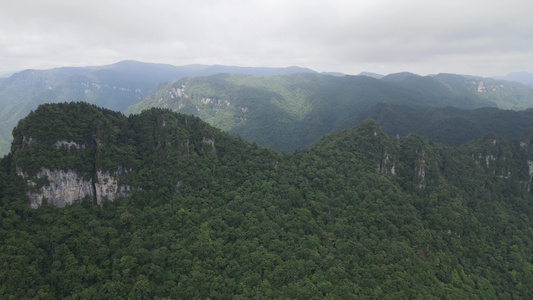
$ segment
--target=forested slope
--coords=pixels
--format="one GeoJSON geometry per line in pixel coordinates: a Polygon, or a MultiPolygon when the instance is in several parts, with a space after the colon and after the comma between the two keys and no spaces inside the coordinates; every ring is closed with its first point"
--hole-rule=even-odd
{"type": "MultiPolygon", "coordinates": [[[[151,107],[167,108],[177,112],[195,115],[214,126],[235,135],[275,150],[288,152],[309,147],[315,143],[324,135],[330,132],[355,126],[370,114],[369,110],[378,104],[390,104],[412,106],[415,112],[418,105],[434,108],[453,107],[463,109],[471,109],[485,107],[524,109],[533,105],[533,88],[516,83],[475,77],[449,74],[441,74],[434,76],[420,76],[408,73],[397,73],[378,79],[365,76],[349,76],[337,77],[320,74],[295,74],[271,76],[257,76],[220,74],[211,76],[186,78],[176,82],[159,85],[156,94],[150,94],[141,102],[128,108],[125,112],[130,115],[151,107]]],[[[415,126],[424,127],[426,123],[420,122],[415,126]]],[[[446,130],[453,130],[447,127],[453,124],[443,124],[446,130]]]]}
{"type": "Polygon", "coordinates": [[[196,65],[180,66],[124,61],[112,65],[89,67],[65,67],[47,70],[24,70],[0,81],[0,155],[7,154],[12,140],[11,131],[18,121],[42,103],[58,103],[66,101],[84,101],[107,109],[137,113],[144,109],[152,107],[168,108],[174,111],[198,116],[218,128],[275,150],[288,152],[309,147],[318,141],[323,135],[333,131],[349,128],[364,120],[359,116],[378,103],[390,103],[406,105],[423,105],[469,109],[484,107],[496,107],[504,109],[522,110],[533,107],[533,87],[514,82],[479,77],[450,74],[440,74],[432,76],[421,76],[409,73],[400,73],[374,78],[376,74],[365,76],[334,76],[317,73],[309,69],[296,67],[280,68],[264,68],[196,65]]]}
{"type": "Polygon", "coordinates": [[[0,80],[0,156],[7,154],[12,140],[11,131],[18,121],[41,104],[46,103],[58,103],[66,101],[83,101],[112,110],[123,111],[128,107],[139,102],[144,99],[148,91],[154,91],[159,82],[172,82],[187,76],[194,76],[211,75],[221,73],[233,73],[262,75],[285,74],[297,72],[315,72],[309,69],[296,67],[282,68],[269,68],[237,67],[216,65],[210,66],[202,65],[175,66],[164,64],[145,63],[134,61],[122,61],[117,63],[109,65],[89,67],[64,67],[46,70],[25,70],[14,74],[8,78],[0,80]]]}
{"type": "MultiPolygon", "coordinates": [[[[0,297],[5,299],[42,298],[160,298],[262,298],[505,299],[533,297],[529,284],[533,281],[533,221],[530,166],[533,159],[531,136],[508,142],[492,133],[459,147],[444,146],[413,134],[399,139],[386,134],[374,121],[368,120],[353,128],[327,135],[311,148],[290,154],[280,154],[226,134],[196,118],[155,108],[130,117],[81,103],[42,106],[17,125],[11,153],[0,161],[0,261],[0,297]],[[105,198],[96,206],[90,196],[60,208],[43,202],[37,209],[30,208],[27,192],[33,188],[27,181],[41,164],[45,169],[66,168],[82,174],[121,168],[123,172],[115,173],[119,181],[130,186],[129,195],[110,201],[105,198]],[[82,126],[84,120],[91,120],[93,127],[82,126]],[[16,173],[27,172],[26,180],[16,173]]],[[[42,187],[56,183],[36,180],[42,187]]]]}
{"type": "Polygon", "coordinates": [[[412,105],[380,103],[360,115],[361,119],[371,118],[378,122],[385,131],[392,135],[402,137],[412,133],[418,134],[434,141],[457,146],[468,142],[490,132],[494,132],[499,136],[508,140],[516,140],[527,134],[533,127],[533,108],[521,111],[506,110],[490,107],[465,110],[453,107],[436,107],[420,105],[412,105]]]}
{"type": "Polygon", "coordinates": [[[271,76],[257,76],[220,74],[214,76],[186,78],[177,82],[159,85],[157,93],[148,95],[142,102],[127,109],[126,114],[137,113],[151,107],[160,107],[183,113],[195,115],[214,126],[250,141],[256,142],[260,145],[281,151],[292,151],[310,146],[325,134],[342,127],[347,122],[354,125],[358,122],[353,117],[378,102],[404,101],[408,103],[416,102],[408,91],[366,76],[352,76],[338,77],[316,74],[298,74],[271,76]]]}
{"type": "Polygon", "coordinates": [[[451,74],[442,73],[432,76],[421,76],[406,72],[387,75],[382,80],[399,85],[426,96],[427,103],[441,104],[443,106],[449,106],[469,109],[481,107],[496,106],[502,109],[522,110],[532,107],[533,95],[533,89],[529,86],[516,82],[486,78],[475,76],[451,74]]]}

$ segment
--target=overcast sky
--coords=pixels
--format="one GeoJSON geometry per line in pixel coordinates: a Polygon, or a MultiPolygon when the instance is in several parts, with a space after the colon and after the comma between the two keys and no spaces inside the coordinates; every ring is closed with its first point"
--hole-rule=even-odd
{"type": "Polygon", "coordinates": [[[533,72],[533,0],[415,0],[411,1],[397,0],[324,0],[244,0],[240,1],[206,0],[177,1],[173,0],[126,1],[114,0],[0,0],[0,73],[28,69],[44,69],[62,66],[85,66],[109,64],[128,59],[176,65],[209,64],[280,67],[295,66],[307,67],[319,71],[336,71],[354,75],[364,71],[385,74],[407,71],[423,75],[442,72],[486,76],[505,75],[514,71],[533,72]]]}

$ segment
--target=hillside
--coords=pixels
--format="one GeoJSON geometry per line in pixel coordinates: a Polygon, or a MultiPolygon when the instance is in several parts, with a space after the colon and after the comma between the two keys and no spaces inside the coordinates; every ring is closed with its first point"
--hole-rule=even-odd
{"type": "MultiPolygon", "coordinates": [[[[373,106],[379,103],[440,107],[455,107],[465,109],[484,107],[523,108],[533,104],[533,89],[516,83],[446,74],[424,77],[408,73],[400,73],[386,76],[381,79],[372,78],[367,76],[352,76],[336,77],[318,74],[295,74],[272,76],[254,76],[222,74],[205,77],[185,78],[176,82],[159,85],[156,94],[150,94],[141,102],[126,109],[126,114],[138,113],[144,109],[152,107],[160,107],[198,116],[203,120],[218,128],[245,139],[276,150],[288,152],[308,147],[317,142],[323,135],[336,130],[345,129],[358,124],[373,106]]],[[[418,127],[425,126],[419,122],[418,127]]]]}
{"type": "Polygon", "coordinates": [[[533,85],[533,73],[523,72],[513,72],[505,76],[495,77],[495,79],[505,80],[510,81],[514,81],[519,82],[525,85],[533,85]]]}
{"type": "Polygon", "coordinates": [[[533,128],[533,108],[521,111],[505,110],[492,107],[479,108],[468,110],[451,107],[441,108],[429,106],[380,103],[360,115],[360,119],[370,118],[375,120],[386,132],[394,136],[402,137],[414,133],[444,144],[457,146],[468,142],[491,131],[508,140],[515,140],[520,138],[533,128]]]}
{"type": "Polygon", "coordinates": [[[341,128],[346,123],[357,124],[353,117],[377,102],[387,102],[400,101],[410,103],[414,101],[409,92],[401,88],[393,87],[378,80],[364,76],[352,76],[338,77],[316,74],[297,74],[273,76],[256,76],[221,74],[215,76],[186,78],[177,82],[159,85],[157,93],[148,95],[142,102],[127,109],[126,113],[138,113],[144,109],[152,107],[168,108],[174,111],[195,115],[214,126],[242,138],[279,151],[292,151],[310,146],[326,133],[341,128]]]}
{"type": "Polygon", "coordinates": [[[470,109],[482,107],[498,107],[504,109],[523,110],[531,107],[533,102],[533,88],[516,82],[450,74],[440,74],[433,76],[421,76],[409,73],[390,74],[386,76],[370,73],[363,73],[359,76],[346,76],[335,72],[319,74],[309,69],[297,67],[277,68],[244,67],[215,65],[211,66],[199,65],[177,66],[129,61],[123,61],[112,65],[88,67],[66,67],[47,70],[26,70],[0,80],[0,155],[8,154],[12,137],[11,130],[19,120],[43,103],[82,101],[113,110],[135,113],[150,107],[166,107],[178,112],[196,115],[211,124],[235,135],[279,151],[289,152],[311,146],[323,135],[332,131],[349,128],[363,120],[358,116],[377,103],[390,103],[413,104],[470,109]],[[195,99],[173,99],[170,93],[179,90],[188,95],[195,93],[195,99]],[[226,106],[220,104],[216,107],[202,99],[220,99],[226,106]]]}
{"type": "Polygon", "coordinates": [[[0,257],[4,265],[0,270],[0,298],[11,298],[259,298],[508,299],[533,297],[529,284],[533,279],[533,200],[530,190],[532,181],[533,141],[529,135],[510,142],[490,133],[459,147],[444,146],[413,134],[399,139],[386,134],[375,121],[367,120],[355,127],[326,135],[312,148],[283,155],[222,132],[197,118],[161,109],[151,109],[130,117],[83,103],[42,105],[17,125],[11,153],[0,161],[0,257]],[[85,195],[79,189],[87,183],[90,188],[85,195]]]}
{"type": "Polygon", "coordinates": [[[529,86],[516,82],[471,76],[451,74],[439,74],[432,76],[421,76],[410,73],[398,73],[385,76],[382,80],[400,85],[421,94],[426,95],[427,100],[427,104],[435,104],[443,106],[449,106],[469,109],[482,107],[495,106],[502,109],[506,109],[521,110],[531,108],[533,103],[533,89],[529,86]]]}
{"type": "Polygon", "coordinates": [[[27,70],[16,73],[8,78],[0,80],[0,155],[7,154],[12,139],[11,131],[18,121],[41,104],[76,101],[82,101],[113,110],[123,111],[128,107],[141,101],[149,91],[155,91],[157,84],[161,82],[172,82],[187,76],[200,76],[221,73],[236,73],[262,75],[285,74],[296,72],[315,72],[308,69],[296,67],[284,68],[258,68],[248,67],[192,65],[186,66],[175,66],[162,64],[144,63],[133,61],[123,61],[112,65],[89,67],[65,67],[47,70],[27,70]]]}

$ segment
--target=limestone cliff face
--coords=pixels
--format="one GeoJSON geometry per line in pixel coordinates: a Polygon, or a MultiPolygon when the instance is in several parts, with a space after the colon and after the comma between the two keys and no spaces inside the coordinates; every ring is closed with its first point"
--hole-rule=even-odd
{"type": "Polygon", "coordinates": [[[417,161],[415,164],[415,175],[418,189],[422,189],[426,187],[426,167],[427,153],[423,150],[419,153],[417,150],[418,157],[417,161]]]}
{"type": "Polygon", "coordinates": [[[27,193],[30,199],[30,204],[32,208],[36,208],[42,205],[44,198],[49,203],[59,207],[64,207],[65,205],[77,202],[86,197],[88,197],[97,204],[101,204],[105,197],[112,201],[117,198],[127,196],[130,190],[129,186],[119,184],[116,178],[122,173],[120,170],[112,174],[105,172],[97,171],[95,175],[96,180],[90,179],[85,179],[73,170],[51,170],[43,168],[33,177],[29,177],[21,170],[17,168],[17,173],[21,176],[26,179],[31,191],[27,193]],[[39,186],[38,181],[44,180],[49,182],[39,186]]]}

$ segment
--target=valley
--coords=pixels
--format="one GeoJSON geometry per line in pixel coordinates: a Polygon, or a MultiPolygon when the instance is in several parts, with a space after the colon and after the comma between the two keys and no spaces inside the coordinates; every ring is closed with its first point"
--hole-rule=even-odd
{"type": "Polygon", "coordinates": [[[424,77],[406,72],[384,76],[335,76],[299,69],[240,69],[247,74],[209,74],[205,66],[187,67],[204,76],[180,76],[174,67],[155,65],[153,81],[145,81],[147,67],[130,61],[104,68],[24,72],[3,81],[0,95],[22,95],[14,107],[3,102],[4,125],[15,123],[6,155],[0,161],[0,260],[0,298],[162,298],[335,298],[508,299],[533,297],[529,284],[533,279],[533,170],[533,120],[531,87],[507,81],[447,74],[424,77]],[[155,83],[164,68],[176,79],[155,83]],[[115,69],[129,70],[129,79],[115,69]],[[135,79],[147,84],[140,88],[135,79]]]}

